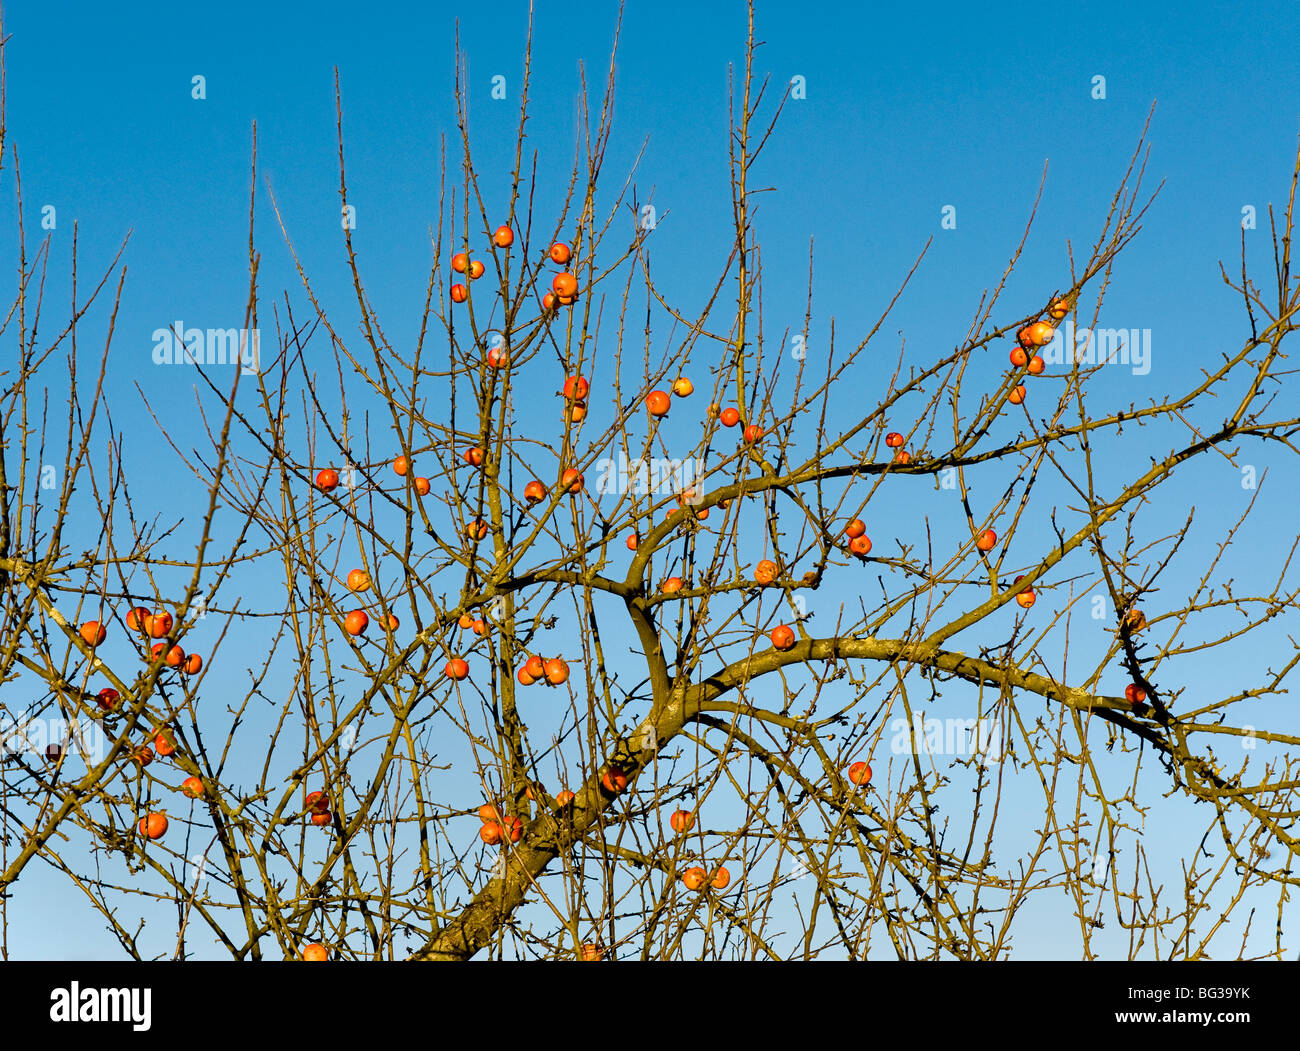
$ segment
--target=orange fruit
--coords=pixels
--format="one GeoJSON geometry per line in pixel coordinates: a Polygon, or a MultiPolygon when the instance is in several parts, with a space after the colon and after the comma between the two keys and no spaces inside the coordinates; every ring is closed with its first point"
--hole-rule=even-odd
{"type": "Polygon", "coordinates": [[[469,674],[468,663],[461,658],[457,657],[452,659],[444,666],[444,674],[449,678],[457,681],[466,679],[469,674]]]}
{"type": "Polygon", "coordinates": [[[860,761],[854,763],[849,767],[848,774],[849,779],[853,784],[861,786],[870,782],[872,775],[872,769],[869,764],[860,761]]]}
{"type": "Polygon", "coordinates": [[[769,636],[774,648],[781,651],[789,650],[795,645],[796,639],[795,633],[789,626],[782,624],[772,630],[769,636]]]}
{"type": "Polygon", "coordinates": [[[756,564],[754,575],[756,582],[763,585],[770,584],[776,579],[779,571],[777,564],[771,560],[765,559],[756,564]]]}
{"type": "Polygon", "coordinates": [[[851,539],[862,537],[865,533],[865,524],[859,519],[855,518],[848,523],[844,530],[844,534],[851,539]]]}
{"type": "Polygon", "coordinates": [[[106,638],[106,629],[100,622],[91,620],[81,626],[79,632],[84,641],[89,647],[93,648],[104,642],[106,638]]]}
{"type": "Polygon", "coordinates": [[[689,890],[696,891],[700,890],[707,881],[707,874],[704,868],[696,866],[687,869],[682,876],[682,882],[689,890]]]}
{"type": "Polygon", "coordinates": [[[692,394],[694,390],[692,382],[687,377],[679,377],[674,382],[671,389],[672,393],[681,397],[686,397],[692,394]]]}
{"type": "Polygon", "coordinates": [[[512,246],[514,239],[514,235],[512,229],[507,225],[502,225],[496,229],[492,237],[493,242],[497,247],[506,248],[512,246]]]}
{"type": "Polygon", "coordinates": [[[722,410],[720,414],[720,420],[723,425],[729,427],[735,426],[740,420],[740,412],[732,406],[722,410]]]}
{"type": "Polygon", "coordinates": [[[564,265],[568,263],[571,257],[571,252],[568,246],[562,243],[554,243],[549,250],[549,259],[558,265],[564,265]]]}
{"type": "Polygon", "coordinates": [[[666,392],[659,390],[654,390],[645,399],[647,409],[652,416],[663,417],[668,413],[670,406],[670,397],[666,392]]]}
{"type": "Polygon", "coordinates": [[[345,632],[353,636],[359,636],[365,632],[369,623],[369,618],[365,611],[355,610],[348,613],[345,619],[344,626],[345,632]]]}
{"type": "Polygon", "coordinates": [[[330,492],[339,485],[339,476],[337,471],[331,468],[326,468],[318,472],[315,478],[315,484],[317,488],[324,492],[330,492]]]}
{"type": "Polygon", "coordinates": [[[450,297],[453,302],[458,304],[463,303],[468,299],[468,288],[463,284],[455,283],[451,285],[450,293],[450,297]]]}
{"type": "Polygon", "coordinates": [[[137,827],[139,832],[152,840],[160,839],[166,832],[168,828],[168,819],[164,813],[150,812],[140,820],[137,827]]]}
{"type": "Polygon", "coordinates": [[[670,820],[670,825],[675,832],[682,833],[689,831],[693,826],[695,819],[694,813],[680,809],[672,813],[670,820]]]}
{"type": "Polygon", "coordinates": [[[976,538],[976,547],[981,551],[988,552],[996,545],[997,539],[997,535],[993,529],[985,529],[978,534],[976,538]]]}

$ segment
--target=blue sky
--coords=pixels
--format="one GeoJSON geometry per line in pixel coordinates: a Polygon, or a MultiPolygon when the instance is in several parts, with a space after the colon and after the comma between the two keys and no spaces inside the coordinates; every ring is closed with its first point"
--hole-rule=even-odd
{"type": "MultiPolygon", "coordinates": [[[[1224,285],[1217,264],[1238,272],[1243,206],[1259,212],[1247,245],[1262,281],[1270,274],[1267,205],[1284,206],[1300,123],[1300,38],[1293,4],[1081,4],[1064,11],[1026,4],[936,4],[923,8],[878,4],[758,5],[759,68],[778,94],[792,75],[806,77],[807,99],[789,101],[754,182],[777,190],[757,198],[768,337],[803,323],[810,238],[816,254],[811,354],[824,353],[833,316],[841,349],[873,324],[927,241],[934,239],[923,266],[873,346],[886,370],[904,341],[915,362],[949,351],[965,334],[982,293],[997,283],[1028,219],[1046,165],[1040,213],[999,316],[1027,313],[1069,280],[1067,242],[1085,259],[1154,102],[1146,190],[1165,182],[1139,237],[1117,264],[1102,323],[1151,330],[1151,373],[1103,372],[1093,394],[1125,405],[1185,387],[1246,333],[1238,296],[1224,285]],[[956,229],[941,229],[942,209],[955,208],[956,229]],[[1105,99],[1093,98],[1095,76],[1105,77],[1105,99]]],[[[440,142],[445,136],[454,180],[458,147],[452,102],[455,33],[467,53],[472,141],[491,209],[506,205],[528,9],[522,4],[129,5],[10,2],[5,8],[8,142],[18,148],[29,255],[42,234],[41,207],[55,206],[48,312],[65,302],[72,230],[77,224],[83,290],[129,236],[126,283],[107,375],[107,398],[127,436],[126,468],[145,511],[190,514],[204,494],[190,476],[152,487],[143,479],[165,457],[139,392],[187,447],[205,442],[194,420],[193,378],[152,364],[153,331],[178,321],[200,326],[241,326],[246,296],[251,129],[257,122],[259,174],[257,224],[264,332],[286,288],[300,318],[306,305],[267,196],[269,187],[315,288],[350,332],[356,319],[340,241],[333,77],[340,70],[351,203],[359,210],[355,240],[372,299],[394,342],[409,344],[418,330],[439,191],[440,142]],[[490,97],[495,75],[506,77],[507,100],[490,97]],[[205,77],[206,99],[190,96],[193,76],[205,77]]],[[[646,142],[633,182],[663,217],[652,250],[663,286],[691,315],[730,248],[726,158],[728,63],[743,62],[745,19],[742,4],[631,3],[623,18],[607,179],[618,187],[646,142]]],[[[605,78],[616,9],[540,3],[535,31],[528,148],[539,151],[539,223],[550,224],[572,160],[580,61],[595,93],[605,78]]],[[[1167,487],[1169,507],[1151,511],[1150,536],[1177,533],[1195,503],[1199,524],[1178,583],[1194,586],[1196,564],[1245,507],[1235,467],[1211,457],[1167,487]]],[[[18,955],[114,955],[112,945],[30,877],[17,888],[37,908],[17,918],[18,955]]],[[[1294,530],[1294,514],[1269,499],[1225,566],[1246,572],[1294,530]]],[[[1102,444],[1104,473],[1116,481],[1184,436],[1133,430],[1102,444]]],[[[872,536],[904,535],[939,496],[896,491],[881,498],[872,536]]],[[[1049,956],[1073,921],[1043,900],[1043,923],[1025,926],[1020,953],[1049,956]]],[[[1193,655],[1178,674],[1206,689],[1240,689],[1233,667],[1193,655]]],[[[15,228],[12,158],[6,158],[0,228],[15,228]]],[[[1267,642],[1249,643],[1234,659],[1251,668],[1276,653],[1267,642]]],[[[1284,460],[1252,450],[1250,462],[1292,472],[1284,460]]],[[[815,601],[855,600],[852,585],[815,601]]],[[[1173,869],[1186,843],[1172,837],[1173,869]]],[[[103,310],[89,326],[102,337],[103,310]]]]}

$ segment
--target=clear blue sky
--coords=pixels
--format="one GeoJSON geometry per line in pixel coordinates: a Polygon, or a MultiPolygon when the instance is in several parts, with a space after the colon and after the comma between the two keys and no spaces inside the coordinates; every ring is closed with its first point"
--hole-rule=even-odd
{"type": "MultiPolygon", "coordinates": [[[[1046,163],[1047,181],[1036,226],[1007,299],[1024,313],[1069,281],[1066,239],[1085,258],[1154,101],[1147,189],[1166,182],[1141,235],[1118,264],[1102,324],[1151,330],[1152,372],[1140,378],[1118,370],[1099,379],[1095,396],[1127,405],[1186,385],[1246,333],[1238,297],[1223,285],[1217,263],[1238,271],[1242,207],[1255,206],[1261,227],[1247,236],[1253,260],[1270,267],[1266,205],[1284,206],[1300,122],[1300,40],[1294,3],[1088,3],[1066,9],[1026,4],[759,4],[759,70],[771,73],[775,93],[794,75],[806,77],[807,99],[789,102],[757,182],[778,188],[758,198],[769,334],[802,324],[809,238],[816,243],[813,353],[833,315],[842,340],[863,333],[889,300],[926,240],[935,239],[923,268],[881,333],[878,351],[890,365],[902,338],[918,361],[946,352],[964,336],[982,292],[997,282],[1026,222],[1046,163]],[[956,230],[940,229],[943,207],[956,208],[956,230]],[[1105,99],[1092,98],[1094,76],[1105,76],[1105,99]]],[[[73,223],[78,226],[82,288],[107,265],[129,231],[128,276],[106,383],[117,426],[127,430],[126,469],[138,481],[168,450],[157,445],[137,385],[169,428],[202,447],[193,412],[193,377],[152,365],[153,331],[180,321],[203,328],[241,326],[246,295],[251,123],[257,122],[261,176],[258,213],[264,332],[286,287],[301,312],[300,286],[267,200],[268,184],[321,296],[351,325],[350,283],[342,265],[333,89],[334,66],[341,73],[351,201],[358,209],[356,243],[375,305],[393,341],[410,343],[417,330],[437,206],[440,137],[457,156],[452,95],[455,32],[467,53],[476,165],[498,207],[506,201],[528,8],[523,4],[112,5],[9,0],[5,7],[8,141],[18,149],[29,252],[41,236],[41,207],[57,208],[47,310],[65,302],[73,223]],[[495,74],[506,76],[507,101],[490,98],[495,74]],[[192,76],[206,77],[206,99],[191,98],[192,76]]],[[[726,155],[728,64],[743,61],[743,4],[633,2],[623,18],[608,179],[618,185],[648,138],[635,183],[666,217],[654,241],[667,292],[700,306],[692,266],[711,276],[729,251],[726,155]]],[[[602,84],[614,27],[612,4],[579,8],[541,1],[535,34],[529,147],[541,152],[540,200],[558,200],[572,156],[580,61],[593,88],[602,84]]],[[[16,888],[18,956],[115,955],[114,943],[51,888],[47,899],[32,869],[16,888]]],[[[1152,537],[1178,531],[1194,503],[1207,530],[1190,550],[1204,552],[1244,507],[1234,468],[1215,458],[1199,481],[1179,479],[1168,488],[1173,509],[1150,526],[1152,537]]],[[[197,510],[201,489],[183,477],[164,488],[135,485],[144,512],[197,510]]],[[[1273,499],[1249,534],[1257,558],[1279,536],[1294,537],[1294,516],[1273,499]]],[[[1106,456],[1117,475],[1167,448],[1132,430],[1106,456]]],[[[1075,921],[1048,911],[1018,942],[1022,955],[1054,955],[1054,923],[1069,932],[1075,921]]],[[[1240,689],[1232,670],[1209,662],[1197,672],[1202,689],[1240,689]]],[[[6,158],[0,229],[14,229],[13,158],[6,158]]],[[[1271,655],[1246,649],[1247,665],[1271,655]]]]}

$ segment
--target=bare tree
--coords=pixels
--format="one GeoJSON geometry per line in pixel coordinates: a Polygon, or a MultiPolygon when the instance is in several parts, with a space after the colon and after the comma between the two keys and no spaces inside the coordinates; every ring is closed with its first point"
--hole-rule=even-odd
{"type": "MultiPolygon", "coordinates": [[[[35,869],[56,874],[138,959],[145,925],[175,924],[174,956],[222,950],[232,956],[648,958],[1005,958],[1031,899],[1070,903],[1085,958],[1108,920],[1127,931],[1130,956],[1242,955],[1260,901],[1276,902],[1275,957],[1288,953],[1280,916],[1292,885],[1299,736],[1249,725],[1237,714],[1282,693],[1300,655],[1282,652],[1230,697],[1200,693],[1194,671],[1210,650],[1223,662],[1296,616],[1292,538],[1257,561],[1258,581],[1226,579],[1216,557],[1189,586],[1178,556],[1195,518],[1172,484],[1252,442],[1296,452],[1283,349],[1300,305],[1290,254],[1299,159],[1273,233],[1273,276],[1222,275],[1243,299],[1243,335],[1193,387],[1121,407],[1094,393],[1109,361],[1073,353],[1065,326],[1100,314],[1116,258],[1142,229],[1145,131],[1090,248],[1030,304],[1004,301],[1029,225],[960,341],[929,363],[884,362],[881,334],[898,294],[870,330],[804,355],[814,321],[811,247],[802,331],[764,331],[763,259],[753,214],[762,157],[785,97],[756,71],[754,13],[732,96],[730,159],[734,245],[697,304],[674,304],[650,263],[657,216],[628,172],[607,174],[616,56],[594,108],[584,90],[568,195],[541,201],[527,137],[529,64],[509,176],[476,169],[463,76],[455,98],[460,136],[444,166],[426,297],[414,340],[390,338],[373,305],[348,223],[342,232],[356,303],[327,305],[268,194],[303,287],[268,304],[259,291],[257,147],[249,203],[248,331],[272,330],[250,370],[201,362],[193,433],[163,433],[170,463],[204,481],[209,501],[166,524],[137,516],[120,458],[123,440],[102,385],[125,273],[124,248],[87,290],[74,276],[72,316],[57,333],[41,325],[50,240],[30,252],[19,228],[18,285],[3,327],[19,351],[0,377],[0,678],[5,690],[0,881],[7,956],[10,909],[35,869]],[[1155,881],[1140,837],[1149,809],[1182,814],[1182,887],[1155,881]],[[1139,432],[1154,453],[1126,458],[1127,478],[1103,451],[1139,432]],[[247,669],[242,697],[210,684],[214,667],[247,669]],[[102,348],[97,375],[77,364],[87,338],[102,348]],[[886,537],[904,504],[909,527],[886,537]],[[1126,694],[1105,692],[1120,668],[1126,694]]],[[[339,197],[348,205],[342,90],[338,91],[339,197]]],[[[1267,492],[1257,488],[1218,548],[1223,553],[1267,492]]]]}

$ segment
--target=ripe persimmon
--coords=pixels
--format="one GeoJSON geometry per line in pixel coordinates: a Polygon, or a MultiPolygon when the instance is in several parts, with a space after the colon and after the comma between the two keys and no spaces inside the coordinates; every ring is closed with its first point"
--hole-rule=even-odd
{"type": "Polygon", "coordinates": [[[475,280],[482,276],[485,271],[485,266],[480,260],[473,260],[470,264],[467,272],[470,279],[475,280]]]}
{"type": "Polygon", "coordinates": [[[559,792],[555,798],[555,802],[558,807],[562,807],[572,802],[575,797],[575,793],[566,789],[559,792]]]}
{"type": "Polygon", "coordinates": [[[369,574],[365,570],[358,568],[354,568],[348,572],[346,579],[346,585],[350,591],[361,593],[371,590],[372,582],[369,574]]]}
{"type": "Polygon", "coordinates": [[[604,773],[601,779],[602,787],[611,794],[618,794],[627,788],[629,781],[626,773],[620,768],[612,767],[604,773]]]}
{"type": "Polygon", "coordinates": [[[160,757],[166,758],[171,755],[177,750],[170,730],[160,730],[156,735],[154,739],[153,746],[154,752],[160,757]]]}
{"type": "Polygon", "coordinates": [[[679,377],[673,383],[671,388],[672,394],[682,397],[686,397],[692,394],[694,390],[693,384],[687,377],[679,377]]]}
{"type": "Polygon", "coordinates": [[[732,427],[739,423],[741,417],[739,411],[733,407],[729,407],[720,411],[720,422],[727,427],[732,427]]]}
{"type": "Polygon", "coordinates": [[[546,499],[548,492],[547,488],[540,480],[534,479],[527,483],[524,489],[524,499],[529,504],[535,504],[546,499]]]}
{"type": "Polygon", "coordinates": [[[147,625],[150,613],[146,607],[132,607],[125,616],[125,624],[128,629],[142,634],[147,634],[147,625]]]}
{"type": "Polygon", "coordinates": [[[541,657],[537,655],[531,655],[525,663],[524,668],[533,679],[542,679],[545,675],[545,663],[541,657]]]}
{"type": "Polygon", "coordinates": [[[456,657],[448,661],[444,668],[444,673],[446,677],[456,681],[463,680],[469,676],[469,668],[467,662],[461,658],[456,657]]]}
{"type": "Polygon", "coordinates": [[[905,440],[903,435],[898,432],[889,432],[885,438],[885,444],[890,448],[897,448],[902,446],[905,440]]]}
{"type": "Polygon", "coordinates": [[[869,537],[862,535],[852,539],[848,545],[851,553],[860,557],[864,557],[868,555],[872,549],[872,543],[869,537]]]}
{"type": "Polygon", "coordinates": [[[1029,358],[1027,351],[1022,346],[1016,346],[1011,350],[1009,359],[1011,364],[1016,367],[1023,367],[1028,364],[1029,358]]]}
{"type": "Polygon", "coordinates": [[[730,884],[730,874],[726,867],[720,865],[711,881],[711,886],[718,890],[723,890],[730,884]]]}
{"type": "Polygon", "coordinates": [[[520,684],[526,686],[533,685],[538,679],[529,674],[525,666],[521,666],[518,671],[516,677],[520,684]]]}
{"type": "Polygon", "coordinates": [[[552,283],[552,290],[562,301],[567,297],[572,297],[576,295],[578,288],[577,278],[572,273],[563,272],[554,276],[552,283]]]}
{"type": "Polygon", "coordinates": [[[908,465],[911,461],[911,455],[906,449],[898,449],[895,453],[892,462],[901,465],[908,465]]]}
{"type": "Polygon", "coordinates": [[[869,764],[859,761],[850,765],[848,772],[849,780],[854,784],[859,786],[870,783],[872,775],[872,769],[869,764]]]}
{"type": "Polygon", "coordinates": [[[696,866],[687,869],[682,876],[682,882],[689,890],[696,891],[700,890],[708,880],[706,869],[696,866]]]}
{"type": "Polygon", "coordinates": [[[859,519],[855,518],[848,523],[844,530],[844,534],[851,539],[863,536],[866,531],[865,524],[859,519]]]}
{"type": "Polygon", "coordinates": [[[155,756],[153,749],[147,745],[140,745],[133,753],[133,758],[143,767],[147,766],[151,764],[155,756]]]}
{"type": "Polygon", "coordinates": [[[466,285],[458,283],[452,283],[450,290],[450,297],[453,302],[458,304],[463,303],[468,299],[468,289],[466,285]]]}
{"type": "Polygon", "coordinates": [[[582,960],[590,962],[603,960],[604,955],[604,948],[600,945],[596,943],[584,943],[581,947],[580,955],[582,960]]]}
{"type": "Polygon", "coordinates": [[[678,809],[670,817],[670,825],[673,830],[678,833],[684,833],[690,830],[694,826],[695,817],[692,812],[678,809]]]}
{"type": "Polygon", "coordinates": [[[1043,373],[1045,369],[1045,361],[1040,355],[1035,355],[1029,360],[1027,368],[1030,375],[1039,375],[1043,373]]]}
{"type": "Polygon", "coordinates": [[[408,471],[408,459],[404,456],[398,456],[393,462],[392,466],[395,473],[401,476],[405,476],[408,471]]]}
{"type": "Polygon", "coordinates": [[[462,454],[462,459],[468,464],[475,467],[481,467],[485,459],[485,451],[480,447],[475,446],[466,449],[462,454]]]}
{"type": "Polygon", "coordinates": [[[582,401],[588,397],[590,388],[589,381],[581,376],[569,376],[565,381],[563,388],[564,397],[571,400],[582,401]]]}
{"type": "Polygon", "coordinates": [[[548,253],[550,260],[558,265],[564,265],[568,263],[571,257],[571,251],[567,244],[557,242],[551,246],[548,253]]]}
{"type": "Polygon", "coordinates": [[[339,482],[339,476],[337,471],[331,468],[327,468],[319,471],[315,477],[315,484],[318,489],[324,492],[330,492],[338,486],[339,482]]]}
{"type": "Polygon", "coordinates": [[[1019,384],[1008,396],[1008,401],[1013,404],[1021,404],[1024,402],[1027,392],[1026,388],[1023,384],[1019,384]]]}
{"type": "Polygon", "coordinates": [[[311,943],[303,947],[301,954],[301,960],[307,962],[327,962],[329,958],[328,948],[318,943],[311,943]]]}
{"type": "Polygon", "coordinates": [[[666,579],[660,588],[664,594],[672,594],[682,589],[684,583],[681,577],[673,576],[666,579]]]}
{"type": "Polygon", "coordinates": [[[355,610],[348,613],[345,619],[344,629],[347,634],[354,636],[359,636],[365,632],[369,623],[369,616],[362,610],[355,610]]]}
{"type": "Polygon", "coordinates": [[[755,581],[762,585],[771,584],[777,577],[779,570],[776,563],[767,559],[763,559],[756,565],[754,573],[755,581]]]}
{"type": "Polygon", "coordinates": [[[1069,313],[1072,308],[1072,304],[1067,297],[1058,297],[1052,301],[1048,311],[1049,315],[1056,320],[1061,320],[1069,313]]]}
{"type": "Polygon", "coordinates": [[[633,551],[637,550],[639,542],[639,537],[637,533],[631,533],[626,539],[625,543],[628,550],[633,551]]]}
{"type": "Polygon", "coordinates": [[[508,248],[513,244],[514,237],[513,231],[509,225],[502,225],[497,228],[493,235],[492,241],[497,247],[508,248]]]}
{"type": "Polygon", "coordinates": [[[522,820],[516,816],[506,816],[500,820],[500,826],[503,840],[507,838],[512,842],[519,842],[522,836],[523,827],[522,820]]]}
{"type": "Polygon", "coordinates": [[[997,539],[997,535],[995,531],[991,529],[985,529],[978,534],[976,538],[976,547],[981,551],[986,552],[991,550],[996,545],[997,539]]]}
{"type": "Polygon", "coordinates": [[[305,799],[305,808],[316,813],[321,813],[329,811],[331,806],[331,801],[328,792],[321,790],[316,790],[309,793],[305,799]]]}
{"type": "Polygon", "coordinates": [[[105,711],[112,711],[117,709],[120,704],[120,694],[116,689],[109,687],[105,687],[99,691],[96,697],[99,707],[105,711]]]}
{"type": "Polygon", "coordinates": [[[312,825],[318,827],[322,827],[333,824],[333,812],[327,811],[311,814],[309,820],[312,825]]]}
{"type": "Polygon", "coordinates": [[[666,416],[670,408],[671,401],[669,395],[665,392],[658,389],[649,393],[645,400],[648,412],[653,416],[658,417],[666,416]]]}
{"type": "Polygon", "coordinates": [[[451,269],[458,273],[466,273],[469,265],[469,258],[467,253],[460,252],[453,255],[451,259],[451,269]]]}
{"type": "Polygon", "coordinates": [[[196,776],[189,776],[182,782],[181,789],[183,793],[190,798],[199,798],[205,795],[205,787],[201,779],[196,776]]]}
{"type": "Polygon", "coordinates": [[[1145,689],[1136,683],[1129,683],[1125,689],[1125,697],[1131,703],[1137,704],[1145,702],[1147,695],[1145,689]]]}
{"type": "Polygon", "coordinates": [[[583,489],[584,485],[584,479],[582,473],[576,469],[572,468],[568,468],[563,473],[561,477],[561,484],[569,493],[574,494],[580,493],[583,489]]]}
{"type": "Polygon", "coordinates": [[[501,346],[493,346],[488,351],[486,358],[487,364],[493,368],[504,368],[508,366],[510,360],[508,352],[501,346]]]}
{"type": "Polygon", "coordinates": [[[568,417],[571,423],[579,423],[584,419],[587,413],[587,407],[585,401],[576,401],[567,407],[568,417]]]}
{"type": "Polygon", "coordinates": [[[502,839],[502,828],[500,824],[495,821],[491,821],[482,825],[479,835],[482,841],[489,845],[496,845],[500,843],[502,839]]]}
{"type": "Polygon", "coordinates": [[[187,675],[193,675],[198,674],[203,665],[203,658],[196,653],[191,653],[186,656],[182,669],[182,672],[187,675]]]}
{"type": "Polygon", "coordinates": [[[487,535],[489,530],[488,523],[477,519],[467,524],[465,528],[465,536],[472,542],[476,542],[484,539],[487,535]]]}
{"type": "Polygon", "coordinates": [[[753,444],[759,441],[763,434],[763,429],[756,424],[751,424],[746,426],[743,432],[743,438],[746,444],[753,444]]]}

